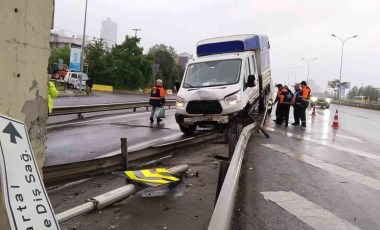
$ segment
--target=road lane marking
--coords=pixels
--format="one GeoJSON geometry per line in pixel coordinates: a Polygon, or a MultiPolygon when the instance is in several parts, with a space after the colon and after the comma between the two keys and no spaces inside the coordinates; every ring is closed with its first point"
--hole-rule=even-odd
{"type": "MultiPolygon", "coordinates": [[[[338,150],[347,152],[361,157],[365,157],[373,160],[380,161],[380,156],[368,153],[358,150],[342,146],[338,145],[334,143],[328,143],[325,141],[316,140],[309,137],[306,137],[288,132],[284,131],[285,134],[289,137],[291,137],[297,139],[302,140],[313,143],[321,145],[338,150]]],[[[271,128],[267,128],[267,130],[272,131],[278,131],[275,129],[271,128]]]]}
{"type": "MultiPolygon", "coordinates": [[[[53,125],[48,126],[47,129],[52,129],[54,128],[67,126],[72,125],[82,124],[91,122],[100,121],[112,120],[122,118],[128,118],[137,116],[138,117],[142,117],[140,116],[151,114],[151,112],[140,112],[142,113],[126,114],[124,115],[114,116],[103,118],[94,119],[90,120],[74,122],[66,123],[65,124],[53,125]]],[[[166,116],[174,115],[175,111],[170,111],[166,110],[166,116]]]]}
{"type": "Polygon", "coordinates": [[[277,191],[279,192],[261,192],[265,200],[273,202],[313,228],[318,230],[335,229],[359,230],[361,229],[344,220],[340,218],[334,214],[328,211],[297,194],[293,192],[277,191]]]}
{"type": "Polygon", "coordinates": [[[303,154],[294,152],[291,150],[278,145],[272,144],[261,144],[266,147],[274,150],[278,152],[283,153],[293,158],[314,166],[318,168],[323,169],[331,173],[338,175],[342,177],[361,184],[376,190],[380,190],[380,180],[375,179],[361,174],[335,165],[319,159],[303,154]]]}

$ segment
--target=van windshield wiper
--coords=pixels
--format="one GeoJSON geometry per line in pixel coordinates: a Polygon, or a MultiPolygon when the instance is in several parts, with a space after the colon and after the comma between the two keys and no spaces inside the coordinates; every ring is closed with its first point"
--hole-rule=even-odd
{"type": "Polygon", "coordinates": [[[190,84],[186,83],[184,83],[184,86],[192,88],[198,88],[190,84]]]}

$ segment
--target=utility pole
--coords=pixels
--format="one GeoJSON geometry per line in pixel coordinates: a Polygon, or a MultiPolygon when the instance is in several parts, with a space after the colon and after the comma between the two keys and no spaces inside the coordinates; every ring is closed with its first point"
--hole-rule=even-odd
{"type": "Polygon", "coordinates": [[[81,51],[81,55],[80,70],[81,74],[79,76],[79,90],[82,91],[82,77],[84,61],[84,56],[85,44],[86,28],[87,12],[87,8],[88,0],[86,0],[85,11],[84,25],[82,41],[81,51]]]}
{"type": "Polygon", "coordinates": [[[137,38],[137,32],[142,30],[140,29],[138,29],[136,28],[131,30],[135,31],[135,38],[137,38]]]}

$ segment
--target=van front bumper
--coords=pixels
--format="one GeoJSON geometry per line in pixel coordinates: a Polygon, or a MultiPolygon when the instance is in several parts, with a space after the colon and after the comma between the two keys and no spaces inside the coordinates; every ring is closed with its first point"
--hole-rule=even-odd
{"type": "Polygon", "coordinates": [[[180,114],[175,114],[176,122],[183,125],[187,126],[195,124],[227,124],[229,123],[231,119],[231,115],[210,115],[188,116],[180,114]]]}

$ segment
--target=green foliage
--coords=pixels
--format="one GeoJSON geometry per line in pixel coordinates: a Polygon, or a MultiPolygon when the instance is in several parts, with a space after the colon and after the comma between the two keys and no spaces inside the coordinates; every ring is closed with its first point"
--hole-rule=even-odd
{"type": "Polygon", "coordinates": [[[164,44],[157,44],[155,45],[149,49],[148,54],[152,55],[157,52],[160,51],[167,52],[173,57],[171,58],[175,58],[177,54],[176,50],[171,46],[167,46],[164,44]]]}
{"type": "Polygon", "coordinates": [[[133,37],[126,36],[124,41],[121,45],[116,45],[111,49],[107,49],[103,41],[98,39],[96,39],[85,48],[86,56],[86,60],[89,64],[89,68],[88,75],[93,79],[95,83],[111,85],[118,89],[136,89],[150,87],[154,84],[152,65],[155,63],[161,64],[158,72],[156,78],[161,78],[164,82],[165,88],[173,88],[173,82],[180,79],[182,72],[181,68],[175,64],[174,56],[176,56],[175,48],[161,44],[153,46],[149,51],[147,55],[143,55],[143,49],[139,45],[140,39],[133,37]]]}
{"type": "Polygon", "coordinates": [[[159,70],[157,75],[156,78],[160,78],[163,80],[164,86],[164,87],[168,89],[172,89],[175,81],[180,80],[181,76],[181,70],[180,66],[175,63],[174,57],[177,56],[175,49],[173,47],[164,45],[165,44],[158,44],[160,45],[155,45],[151,48],[149,49],[148,56],[152,57],[155,63],[160,64],[159,70]]]}
{"type": "Polygon", "coordinates": [[[69,65],[70,57],[70,47],[68,46],[63,46],[65,47],[54,49],[52,49],[50,55],[48,62],[49,66],[48,67],[48,71],[50,74],[50,69],[53,64],[57,64],[59,63],[59,59],[63,59],[63,64],[69,65]]]}
{"type": "Polygon", "coordinates": [[[347,95],[348,99],[358,99],[354,97],[361,96],[369,97],[369,101],[375,102],[378,101],[378,100],[380,96],[379,88],[375,88],[374,86],[370,85],[369,86],[357,88],[356,86],[351,89],[347,95]]]}

